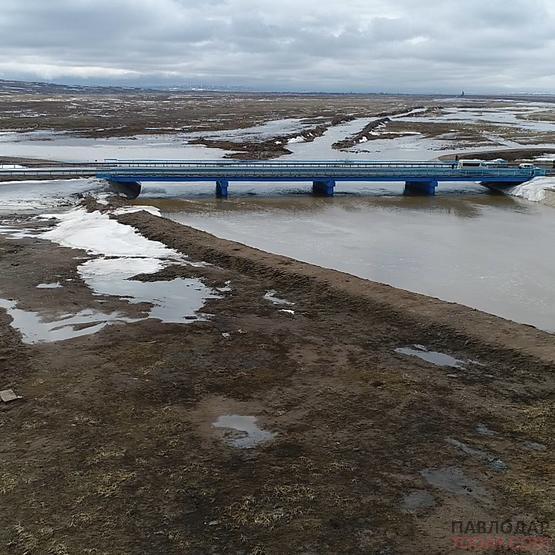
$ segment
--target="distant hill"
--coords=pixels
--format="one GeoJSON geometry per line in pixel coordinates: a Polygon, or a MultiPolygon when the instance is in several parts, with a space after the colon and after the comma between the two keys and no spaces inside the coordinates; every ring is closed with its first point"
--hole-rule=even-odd
{"type": "Polygon", "coordinates": [[[244,89],[239,87],[222,87],[216,88],[192,86],[170,86],[132,87],[88,85],[68,85],[45,82],[36,82],[5,80],[0,79],[0,94],[12,94],[16,93],[23,94],[92,94],[132,94],[148,92],[149,93],[169,93],[190,92],[194,93],[211,92],[249,92],[244,89]]]}
{"type": "MultiPolygon", "coordinates": [[[[199,93],[221,93],[241,95],[288,96],[322,97],[327,96],[386,96],[436,98],[451,98],[455,95],[440,93],[424,93],[418,94],[399,92],[369,92],[365,93],[343,92],[328,92],[262,91],[234,86],[220,86],[216,87],[184,85],[180,86],[163,86],[127,87],[103,85],[68,85],[44,82],[6,80],[0,79],[0,95],[11,94],[18,94],[73,95],[84,94],[82,95],[133,94],[146,93],[150,94],[199,93]]],[[[495,99],[518,100],[555,103],[555,95],[546,93],[522,93],[509,94],[505,93],[493,94],[473,94],[465,93],[464,97],[456,95],[461,100],[482,100],[495,99]]]]}
{"type": "Polygon", "coordinates": [[[0,79],[0,94],[16,93],[39,94],[74,94],[78,93],[95,94],[126,93],[133,93],[145,91],[146,89],[126,87],[104,86],[91,86],[69,85],[57,84],[45,82],[35,82],[4,80],[0,79]]]}

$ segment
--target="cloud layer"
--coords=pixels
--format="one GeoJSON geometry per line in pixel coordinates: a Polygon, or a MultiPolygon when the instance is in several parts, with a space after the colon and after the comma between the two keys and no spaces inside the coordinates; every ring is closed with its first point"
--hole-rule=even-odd
{"type": "Polygon", "coordinates": [[[555,92],[555,3],[551,0],[389,0],[327,0],[203,0],[2,0],[0,15],[0,78],[26,79],[119,84],[237,86],[269,90],[452,92],[464,89],[470,92],[555,92]]]}

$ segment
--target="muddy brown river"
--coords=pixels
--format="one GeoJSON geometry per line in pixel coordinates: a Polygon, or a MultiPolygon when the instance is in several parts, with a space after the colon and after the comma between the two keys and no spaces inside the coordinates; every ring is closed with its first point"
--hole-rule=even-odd
{"type": "MultiPolygon", "coordinates": [[[[149,199],[148,187],[142,201],[158,205],[166,217],[222,237],[275,253],[346,272],[365,278],[462,304],[555,333],[555,259],[552,255],[555,242],[555,210],[548,206],[512,197],[493,195],[473,185],[445,188],[435,197],[402,197],[400,187],[392,190],[390,184],[380,188],[343,185],[334,199],[319,199],[303,194],[305,187],[260,192],[260,187],[244,185],[236,188],[238,196],[223,202],[213,199],[210,192],[199,189],[195,196],[189,190],[186,199],[149,199]]],[[[159,197],[164,193],[157,187],[151,195],[159,197]]]]}

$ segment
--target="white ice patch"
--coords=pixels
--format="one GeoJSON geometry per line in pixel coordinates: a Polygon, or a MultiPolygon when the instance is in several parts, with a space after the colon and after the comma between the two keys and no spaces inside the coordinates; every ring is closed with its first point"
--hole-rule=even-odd
{"type": "Polygon", "coordinates": [[[62,286],[59,282],[54,282],[56,283],[45,283],[37,285],[36,288],[41,289],[54,289],[63,288],[63,284],[62,286]]]}
{"type": "Polygon", "coordinates": [[[0,213],[9,213],[13,212],[26,213],[34,213],[62,206],[74,205],[80,201],[83,194],[99,193],[105,188],[105,184],[95,180],[85,179],[73,179],[69,180],[39,180],[9,181],[0,183],[0,213]]]}
{"type": "Polygon", "coordinates": [[[555,177],[537,177],[528,182],[511,188],[506,190],[507,194],[535,202],[540,202],[544,200],[546,196],[546,189],[555,189],[555,177]]]}
{"type": "Polygon", "coordinates": [[[19,239],[32,238],[37,237],[37,233],[29,229],[21,228],[16,228],[5,226],[0,225],[0,234],[5,235],[10,239],[18,240],[19,239]]]}
{"type": "Polygon", "coordinates": [[[123,257],[138,257],[169,258],[182,259],[183,257],[176,251],[167,247],[163,243],[147,239],[138,233],[134,228],[121,224],[107,215],[99,212],[88,212],[84,209],[78,208],[61,214],[43,215],[42,218],[55,218],[60,221],[55,228],[44,233],[40,237],[70,248],[86,250],[90,254],[123,257]]]}
{"type": "Polygon", "coordinates": [[[161,217],[161,213],[159,208],[153,206],[143,205],[133,205],[119,208],[113,211],[113,215],[121,215],[139,212],[144,211],[149,213],[153,215],[161,217]]]}
{"type": "Polygon", "coordinates": [[[232,291],[231,282],[230,280],[227,280],[224,285],[223,287],[218,287],[215,289],[219,292],[223,293],[230,292],[232,291]]]}
{"type": "Polygon", "coordinates": [[[275,305],[278,305],[293,306],[295,303],[276,297],[276,291],[272,290],[266,292],[263,298],[268,301],[275,305]]]}
{"type": "Polygon", "coordinates": [[[280,309],[279,312],[287,314],[293,316],[295,315],[295,311],[288,309],[280,309]]]}
{"type": "Polygon", "coordinates": [[[96,202],[101,205],[105,206],[109,205],[109,201],[108,200],[109,194],[107,193],[100,193],[96,195],[96,202]]]}

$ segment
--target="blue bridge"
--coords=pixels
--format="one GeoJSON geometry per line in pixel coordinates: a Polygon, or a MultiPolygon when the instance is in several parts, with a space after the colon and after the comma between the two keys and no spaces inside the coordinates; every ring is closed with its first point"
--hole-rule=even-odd
{"type": "Polygon", "coordinates": [[[485,186],[496,188],[521,184],[539,176],[546,175],[546,170],[532,166],[528,167],[513,167],[485,162],[477,167],[466,167],[456,161],[442,162],[321,161],[245,161],[221,160],[215,161],[143,160],[106,160],[106,167],[96,174],[97,178],[106,180],[130,196],[139,196],[142,182],[216,182],[216,197],[227,198],[230,182],[311,182],[314,195],[333,196],[335,186],[338,181],[357,182],[404,182],[406,194],[434,195],[439,182],[478,182],[485,186]]]}
{"type": "Polygon", "coordinates": [[[547,175],[547,170],[529,164],[513,167],[506,164],[477,161],[476,166],[469,167],[467,162],[447,161],[411,162],[393,161],[389,162],[379,161],[243,161],[227,160],[205,161],[170,160],[118,160],[113,159],[100,162],[85,162],[73,164],[61,164],[49,167],[0,168],[0,180],[7,179],[53,178],[96,177],[107,181],[130,197],[139,196],[142,182],[215,182],[217,196],[225,198],[231,182],[311,182],[313,193],[317,195],[332,196],[337,182],[401,182],[405,184],[405,194],[434,195],[439,182],[478,182],[485,186],[497,189],[524,183],[538,176],[547,175]]]}

